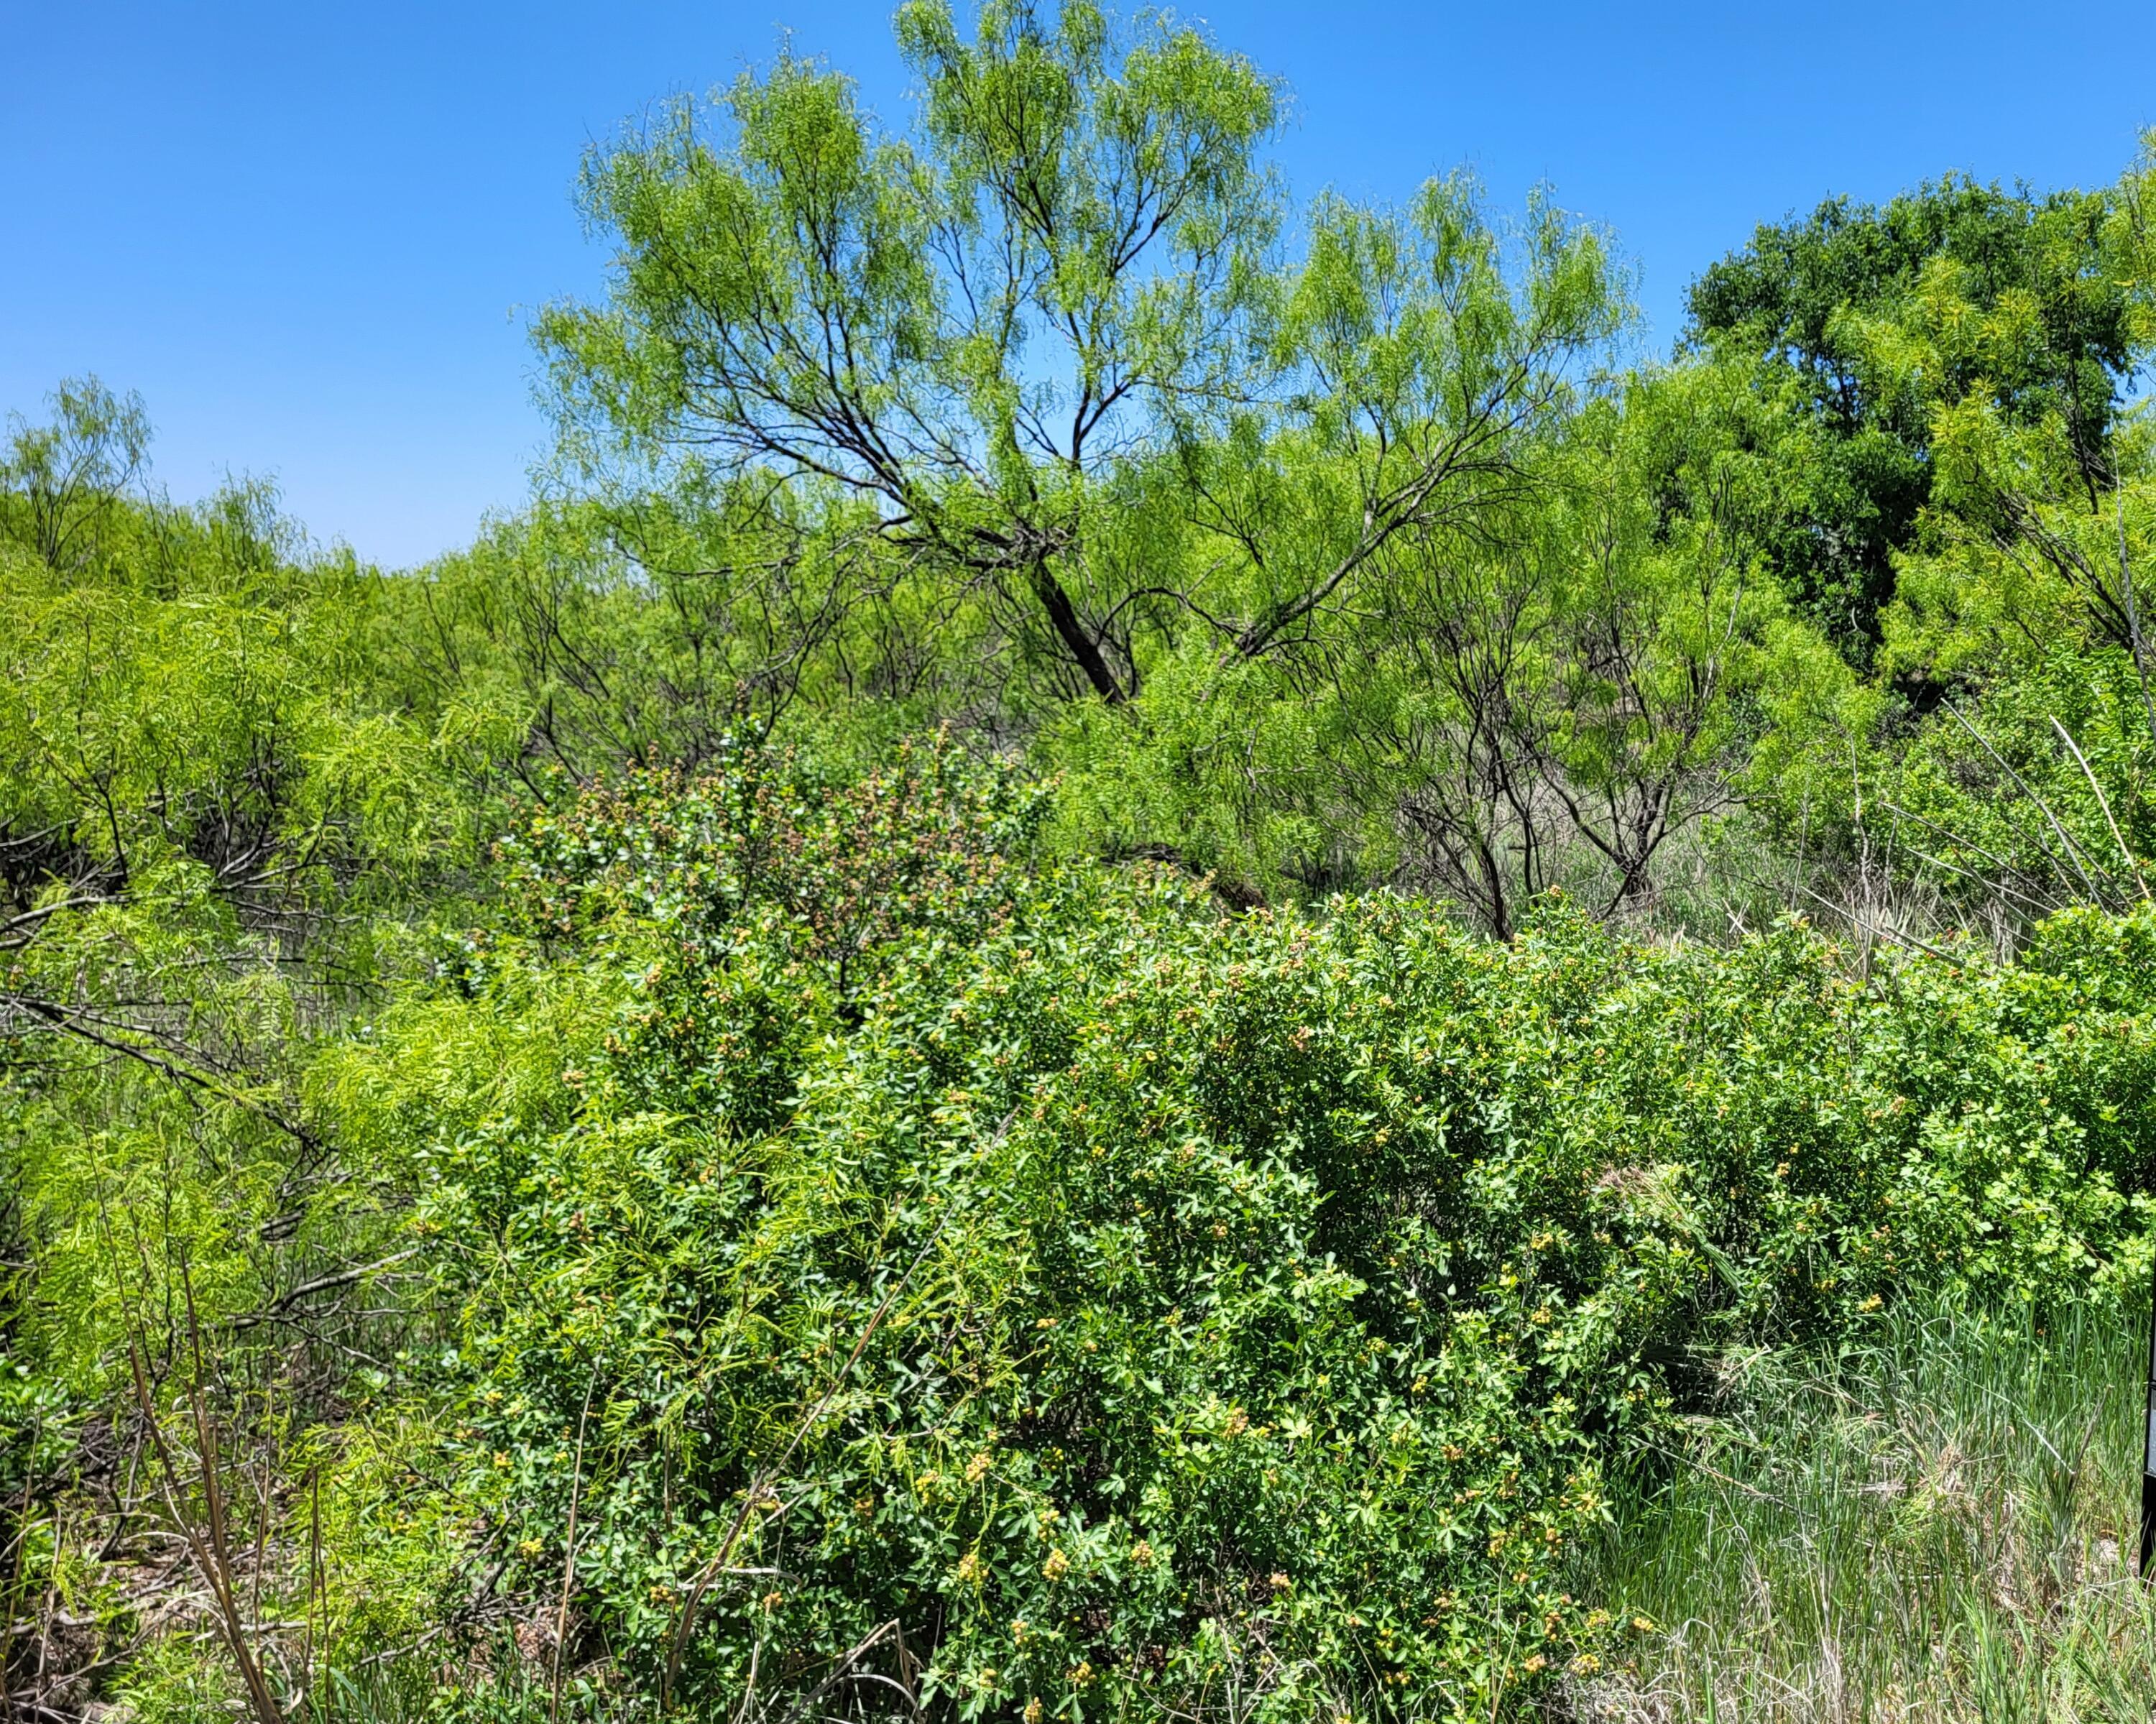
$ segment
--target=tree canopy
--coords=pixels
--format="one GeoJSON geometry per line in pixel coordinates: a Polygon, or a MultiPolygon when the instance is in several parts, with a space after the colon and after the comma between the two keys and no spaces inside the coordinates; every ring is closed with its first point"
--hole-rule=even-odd
{"type": "Polygon", "coordinates": [[[2101,485],[2107,475],[2107,446],[2133,357],[2131,290],[2102,258],[2111,202],[2103,193],[2011,192],[1950,176],[1875,207],[1831,198],[1805,218],[1760,226],[1748,246],[1707,268],[1689,290],[1687,342],[1755,356],[1815,435],[1808,439],[1814,470],[1774,540],[1779,572],[1822,623],[1861,656],[1877,643],[1879,613],[1892,593],[1894,553],[1910,547],[1934,483],[1931,402],[1980,388],[2010,420],[2027,425],[2056,416],[2085,485],[2101,485]],[[1917,383],[1877,353],[1876,326],[1898,319],[1911,305],[1944,294],[1978,317],[2000,317],[2016,328],[2012,351],[1938,352],[1941,367],[1917,383]]]}

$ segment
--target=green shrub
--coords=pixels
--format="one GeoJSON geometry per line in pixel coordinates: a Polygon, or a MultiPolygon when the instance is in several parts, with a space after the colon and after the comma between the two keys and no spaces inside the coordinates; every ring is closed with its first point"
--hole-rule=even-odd
{"type": "Polygon", "coordinates": [[[752,754],[697,785],[650,777],[536,821],[512,848],[525,908],[344,1071],[403,1153],[454,1342],[408,1385],[415,1407],[454,1408],[415,1463],[439,1492],[426,1522],[552,1633],[574,1515],[567,1656],[624,1707],[906,1686],[940,1717],[1114,1716],[1152,1705],[1283,1716],[1481,1716],[1550,1682],[1615,1633],[1565,1590],[1573,1550],[1604,1516],[1604,1475],[1703,1395],[1702,1343],[1835,1334],[1914,1285],[2062,1296],[2116,1274],[2118,1244],[2143,1226],[2156,1049],[2142,1013],[2156,918],[2056,921],[2023,968],[1921,962],[1860,983],[1799,923],[1726,952],[1636,947],[1555,902],[1509,947],[1472,939],[1422,905],[1379,897],[1334,904],[1325,917],[1225,914],[1202,888],[1159,876],[1029,866],[1027,794],[932,748],[855,784],[752,754]],[[580,1037],[502,1032],[573,994],[580,1037]]]}

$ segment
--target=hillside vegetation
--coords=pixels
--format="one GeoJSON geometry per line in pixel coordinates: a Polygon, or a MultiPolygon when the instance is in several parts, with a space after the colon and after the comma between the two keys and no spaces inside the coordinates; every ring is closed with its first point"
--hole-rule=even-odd
{"type": "Polygon", "coordinates": [[[2156,1619],[2132,1573],[2156,1178],[2156,707],[2137,581],[2156,552],[2156,469],[2138,383],[2156,342],[2156,162],[2094,191],[2039,195],[1948,178],[1769,223],[1694,283],[1677,350],[1644,364],[1614,239],[1542,197],[1507,218],[1455,175],[1387,207],[1290,203],[1267,156],[1285,87],[1194,27],[1061,6],[906,4],[894,23],[920,94],[906,130],[875,122],[840,73],[789,54],[593,151],[579,196],[613,259],[605,295],[536,317],[559,444],[535,500],[433,566],[386,572],[311,541],[259,483],[183,505],[152,489],[144,404],[82,378],[9,426],[0,476],[0,1688],[23,1720],[1072,1720],[2147,1718],[2156,1619]]]}

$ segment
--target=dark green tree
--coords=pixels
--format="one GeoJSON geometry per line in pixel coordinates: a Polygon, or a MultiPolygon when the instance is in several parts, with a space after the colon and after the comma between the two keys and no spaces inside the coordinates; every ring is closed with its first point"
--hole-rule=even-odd
{"type": "Polygon", "coordinates": [[[1892,594],[1892,553],[1909,545],[1933,490],[1931,403],[1985,383],[2007,418],[2026,423],[2056,414],[2087,486],[2104,483],[2106,439],[2118,411],[2128,346],[2129,300],[2116,274],[2101,267],[2108,196],[2067,191],[2041,198],[1948,176],[1877,207],[1830,198],[1806,217],[1758,227],[1748,244],[1709,267],[1691,287],[1683,345],[1753,356],[1763,383],[1797,418],[1796,434],[1782,451],[1790,475],[1786,504],[1769,535],[1772,559],[1797,598],[1856,659],[1867,660],[1879,638],[1878,612],[1892,594]],[[1923,289],[1928,269],[1948,265],[1957,295],[1986,316],[2006,310],[2029,327],[2017,365],[1993,375],[1929,379],[1918,389],[1907,375],[1873,362],[1872,321],[1896,317],[1923,289]]]}

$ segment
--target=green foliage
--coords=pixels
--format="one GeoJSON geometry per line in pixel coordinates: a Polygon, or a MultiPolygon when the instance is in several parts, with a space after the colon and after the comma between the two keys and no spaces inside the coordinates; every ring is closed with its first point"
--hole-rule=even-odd
{"type": "Polygon", "coordinates": [[[945,8],[921,3],[898,14],[899,44],[921,81],[920,121],[907,138],[877,133],[839,76],[790,58],[732,88],[728,141],[710,139],[690,106],[587,164],[587,212],[621,244],[606,305],[555,307],[539,323],[575,454],[663,474],[707,450],[762,480],[849,493],[867,505],[891,578],[928,589],[931,610],[979,594],[1004,664],[1002,700],[1019,712],[1080,695],[1122,706],[1192,640],[1231,660],[1295,651],[1381,576],[1394,541],[1464,523],[1481,502],[1517,495],[1536,436],[1554,424],[1626,315],[1622,279],[1602,238],[1538,198],[1513,236],[1493,224],[1466,178],[1435,180],[1399,213],[1320,200],[1300,260],[1277,256],[1276,192],[1257,152],[1276,124],[1276,92],[1250,64],[1163,17],[1119,29],[1091,6],[987,8],[969,44],[945,8]]]}
{"type": "Polygon", "coordinates": [[[1914,696],[1868,770],[1875,801],[1903,824],[1899,840],[1945,878],[1953,895],[1969,901],[1971,883],[1989,882],[2025,913],[2079,898],[2118,904],[2137,897],[2148,825],[2148,762],[2156,730],[2137,579],[2151,551],[2148,424],[2138,411],[2118,420],[2093,471],[2070,413],[2051,403],[2003,398],[1989,379],[2021,373],[2041,362],[2041,325],[2014,302],[1987,310],[1969,299],[1966,273],[1938,264],[1897,314],[1866,326],[1875,367],[1922,408],[1929,425],[1931,500],[1896,564],[1896,598],[1882,613],[1878,676],[1914,696]]]}
{"type": "Polygon", "coordinates": [[[1688,341],[1759,358],[1768,387],[1786,389],[1791,409],[1810,425],[1794,504],[1769,541],[1778,572],[1820,623],[1861,654],[1877,641],[1877,613],[1893,595],[1892,554],[1908,546],[1933,490],[1933,428],[1922,393],[1876,363],[1866,326],[1949,281],[1976,314],[2011,321],[2020,336],[2013,363],[2001,366],[1972,353],[1957,355],[1925,380],[1927,388],[1957,398],[1974,389],[2017,423],[2056,418],[2077,460],[2091,474],[2103,470],[2102,450],[2131,358],[2131,299],[2117,275],[2101,267],[2109,203],[2102,194],[2059,193],[2041,199],[1949,177],[1874,208],[1830,198],[1805,219],[1761,226],[1747,248],[1709,267],[1690,290],[1688,341]]]}
{"type": "Polygon", "coordinates": [[[842,78],[789,56],[729,93],[733,147],[714,148],[685,103],[653,134],[593,156],[584,182],[589,218],[622,239],[609,305],[550,310],[537,331],[588,448],[709,444],[785,478],[829,480],[871,500],[887,538],[951,574],[995,583],[1029,652],[1040,652],[1111,700],[1124,686],[1102,634],[1114,577],[1089,554],[1098,481],[1148,406],[1231,390],[1239,310],[1271,220],[1253,148],[1275,125],[1275,91],[1248,64],[1162,18],[1122,35],[1093,7],[990,6],[969,45],[947,8],[923,2],[897,14],[899,44],[924,90],[917,139],[880,137],[842,78]]]}
{"type": "Polygon", "coordinates": [[[424,1462],[484,1547],[513,1553],[502,1585],[548,1600],[564,1572],[569,1502],[582,1503],[571,1609],[607,1647],[619,1705],[672,1687],[684,1701],[907,1673],[951,1716],[1223,1705],[1234,1689],[1279,1716],[1348,1707],[1404,1716],[1474,1716],[1607,1649],[1563,1588],[1572,1549],[1598,1523],[1604,1475],[1697,1393],[1688,1349],[1712,1340],[1831,1334],[1912,1284],[2059,1296],[2110,1274],[2145,1185],[2154,1053],[2141,1015],[2152,928],[2061,923],[2025,969],[1922,964],[1858,985],[1795,926],[1727,954],[1629,948],[1555,908],[1508,948],[1481,945],[1405,902],[1339,903],[1327,919],[1221,916],[1168,880],[1015,867],[998,792],[937,757],[814,803],[794,798],[795,765],[597,796],[536,828],[520,862],[545,940],[504,931],[448,998],[388,1022],[343,1081],[398,1111],[395,1137],[430,1145],[413,1167],[416,1221],[456,1310],[454,1347],[418,1393],[456,1416],[424,1462]],[[567,972],[611,1004],[603,1038],[525,1037],[519,1065],[460,1059],[439,1092],[444,1012],[476,1027],[531,1013],[567,972]],[[878,955],[850,976],[793,895],[807,880],[874,932],[839,945],[878,955]],[[849,886],[913,877],[903,900],[849,886]]]}
{"type": "Polygon", "coordinates": [[[992,699],[993,654],[979,652],[987,622],[968,597],[894,582],[857,510],[825,495],[793,500],[760,483],[727,484],[699,466],[683,464],[662,493],[637,488],[537,505],[410,578],[408,602],[384,619],[384,650],[413,705],[437,711],[461,776],[511,781],[526,797],[547,797],[633,762],[696,766],[738,735],[804,734],[873,742],[931,726],[940,715],[992,699]]]}
{"type": "MultiPolygon", "coordinates": [[[[264,1471],[304,1441],[324,1386],[314,1303],[325,1290],[365,1284],[383,1250],[379,1193],[350,1181],[301,1093],[313,1050],[409,962],[397,920],[454,900],[476,863],[474,785],[448,772],[434,713],[414,706],[382,635],[394,593],[377,574],[308,549],[264,487],[237,484],[198,508],[177,508],[131,489],[145,439],[139,408],[90,385],[62,389],[54,428],[18,433],[0,504],[0,1338],[8,1378],[0,1431],[8,1523],[0,1567],[0,1676],[24,1705],[80,1706],[157,1614],[143,1594],[144,1488],[162,1493],[170,1515],[199,1514],[230,1454],[193,1429],[190,1403],[234,1423],[264,1471]]],[[[265,1539],[285,1507],[267,1495],[248,1511],[265,1539]]],[[[192,1665],[172,1642],[145,1657],[192,1665]]]]}
{"type": "Polygon", "coordinates": [[[94,377],[63,382],[49,401],[56,417],[50,425],[33,427],[17,414],[9,414],[7,456],[0,463],[0,534],[28,547],[54,570],[74,569],[99,557],[104,532],[120,497],[143,469],[151,432],[140,395],[119,398],[94,377]]]}
{"type": "Polygon", "coordinates": [[[1563,884],[1611,909],[1651,902],[1658,855],[1672,836],[1728,808],[1751,788],[1755,752],[1766,745],[1786,796],[1812,775],[1794,763],[1840,730],[1865,725],[1853,680],[1761,565],[1753,526],[1775,504],[1776,470],[1743,449],[1737,430],[1756,417],[1741,371],[1706,366],[1635,376],[1573,407],[1548,436],[1522,495],[1482,498],[1466,519],[1437,521],[1394,539],[1355,594],[1353,625],[1316,627],[1295,656],[1227,657],[1197,643],[1157,669],[1127,714],[1077,709],[1051,732],[1048,754],[1069,776],[1062,803],[1070,827],[1109,854],[1170,855],[1261,898],[1306,896],[1374,879],[1443,890],[1506,938],[1537,893],[1563,884]]]}
{"type": "Polygon", "coordinates": [[[1878,613],[1893,595],[1893,553],[1907,547],[1934,490],[1934,430],[1924,396],[1978,392],[2018,423],[2057,418],[2080,464],[2098,473],[2133,341],[2130,295],[2102,262],[2109,200],[2076,191],[2035,198],[1949,176],[1875,208],[1830,198],[1803,221],[1761,225],[1747,248],[1709,267],[1692,285],[1686,341],[1758,358],[1767,387],[1783,391],[1804,429],[1790,508],[1768,541],[1776,571],[1830,633],[1863,658],[1878,641],[1878,613]],[[1912,388],[1904,372],[1879,367],[1868,326],[1891,318],[1948,281],[1979,316],[2009,321],[2020,337],[2010,365],[1960,352],[1912,388]]]}

